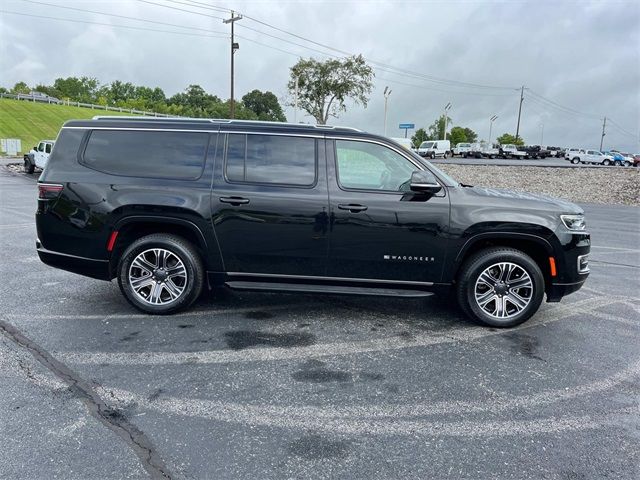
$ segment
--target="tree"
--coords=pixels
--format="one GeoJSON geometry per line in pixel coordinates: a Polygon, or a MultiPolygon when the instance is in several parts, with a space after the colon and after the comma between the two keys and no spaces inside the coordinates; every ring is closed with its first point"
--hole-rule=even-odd
{"type": "Polygon", "coordinates": [[[455,145],[459,143],[468,142],[468,139],[464,127],[456,126],[451,129],[449,138],[451,145],[455,145]]]}
{"type": "Polygon", "coordinates": [[[298,105],[310,115],[314,117],[318,124],[325,125],[330,116],[337,118],[340,112],[346,111],[345,100],[352,99],[357,104],[361,104],[366,108],[373,85],[372,80],[374,76],[372,68],[366,64],[363,56],[359,55],[341,59],[330,59],[324,62],[319,61],[312,58],[302,59],[291,68],[291,77],[288,83],[288,89],[291,95],[295,95],[296,85],[296,78],[298,85],[298,105]]]}
{"type": "Polygon", "coordinates": [[[475,132],[471,129],[467,127],[466,127],[462,130],[464,130],[466,138],[466,142],[473,143],[477,141],[478,136],[476,132],[475,132]]]}
{"type": "Polygon", "coordinates": [[[524,141],[521,136],[516,140],[515,136],[512,135],[507,133],[502,134],[504,135],[499,136],[496,140],[498,143],[503,145],[507,144],[524,145],[524,141]]]}
{"type": "Polygon", "coordinates": [[[419,128],[411,138],[412,143],[414,147],[418,148],[422,142],[428,140],[428,135],[425,129],[423,128],[419,128]]]}
{"type": "MultiPolygon", "coordinates": [[[[428,127],[428,136],[427,140],[439,140],[443,139],[443,137],[445,126],[445,116],[441,115],[437,120],[435,120],[433,124],[428,127]]],[[[451,124],[451,118],[447,117],[447,124],[451,124]]]]}
{"type": "Polygon", "coordinates": [[[84,76],[80,78],[75,77],[61,78],[56,79],[54,82],[53,88],[59,97],[73,99],[71,100],[88,103],[93,103],[97,98],[97,93],[99,86],[97,79],[84,76]]]}
{"type": "Polygon", "coordinates": [[[270,91],[265,92],[255,89],[242,97],[242,102],[246,108],[254,112],[259,120],[286,122],[286,118],[276,96],[270,91]]]}
{"type": "Polygon", "coordinates": [[[25,82],[21,81],[17,82],[11,90],[12,95],[13,94],[27,94],[29,93],[31,89],[29,87],[25,82]]]}

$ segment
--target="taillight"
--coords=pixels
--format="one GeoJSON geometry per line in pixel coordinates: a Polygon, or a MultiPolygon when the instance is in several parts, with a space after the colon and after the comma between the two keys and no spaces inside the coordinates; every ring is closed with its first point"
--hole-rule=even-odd
{"type": "Polygon", "coordinates": [[[58,184],[54,184],[38,183],[38,199],[48,200],[57,198],[60,194],[63,189],[63,185],[58,184]]]}

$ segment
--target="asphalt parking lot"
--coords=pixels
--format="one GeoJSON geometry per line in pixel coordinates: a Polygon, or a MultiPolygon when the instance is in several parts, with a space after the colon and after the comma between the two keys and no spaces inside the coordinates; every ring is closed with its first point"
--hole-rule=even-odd
{"type": "Polygon", "coordinates": [[[592,273],[585,288],[558,304],[545,304],[535,318],[515,329],[499,330],[475,326],[442,300],[243,293],[224,291],[202,298],[190,311],[169,317],[151,317],[132,310],[121,296],[116,284],[84,278],[42,265],[35,252],[35,177],[10,173],[0,166],[0,229],[2,244],[0,335],[0,477],[9,478],[282,478],[543,478],[548,479],[639,478],[640,472],[640,210],[636,207],[585,205],[593,241],[592,273]]]}
{"type": "Polygon", "coordinates": [[[608,166],[602,165],[585,165],[581,164],[575,165],[563,158],[548,157],[543,159],[539,158],[535,159],[528,159],[476,158],[455,156],[446,158],[448,159],[438,158],[429,161],[436,164],[478,165],[491,165],[514,166],[531,166],[554,167],[579,168],[633,168],[635,167],[625,167],[612,165],[608,166]]]}

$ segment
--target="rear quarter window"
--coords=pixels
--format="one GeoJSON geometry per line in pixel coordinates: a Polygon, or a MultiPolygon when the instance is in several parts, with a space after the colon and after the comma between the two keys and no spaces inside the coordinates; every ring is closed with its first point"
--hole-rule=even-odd
{"type": "Polygon", "coordinates": [[[82,163],[90,168],[114,175],[157,178],[166,178],[184,180],[196,180],[202,175],[209,136],[209,132],[138,131],[134,130],[95,130],[90,133],[82,158],[82,163]]]}

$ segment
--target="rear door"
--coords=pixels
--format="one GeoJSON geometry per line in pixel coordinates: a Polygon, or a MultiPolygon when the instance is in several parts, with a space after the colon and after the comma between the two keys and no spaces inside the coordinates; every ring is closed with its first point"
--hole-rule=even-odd
{"type": "Polygon", "coordinates": [[[308,135],[265,134],[257,132],[230,132],[221,135],[217,148],[212,196],[212,221],[222,254],[225,272],[229,273],[269,277],[285,275],[300,276],[323,276],[326,272],[329,221],[324,144],[323,137],[308,135]]]}
{"type": "Polygon", "coordinates": [[[449,199],[444,189],[439,194],[432,196],[417,195],[409,191],[408,186],[412,172],[424,168],[399,149],[377,141],[360,139],[336,139],[327,142],[327,157],[331,223],[331,234],[329,262],[327,275],[332,277],[407,282],[438,282],[441,278],[446,250],[446,237],[449,225],[449,199]]]}

